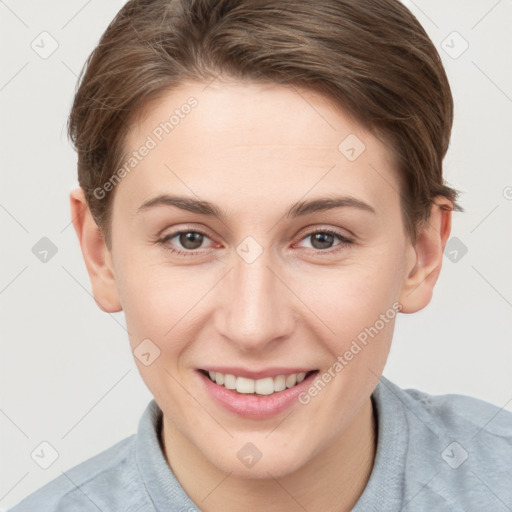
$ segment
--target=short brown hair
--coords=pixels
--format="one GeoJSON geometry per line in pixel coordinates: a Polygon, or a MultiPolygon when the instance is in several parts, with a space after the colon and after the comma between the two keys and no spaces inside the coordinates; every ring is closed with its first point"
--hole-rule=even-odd
{"type": "Polygon", "coordinates": [[[434,197],[439,194],[449,199],[456,210],[463,211],[456,202],[458,192],[443,181],[442,161],[448,148],[453,120],[453,101],[447,77],[437,50],[414,15],[398,0],[130,0],[113,19],[82,69],[68,122],[68,133],[78,154],[78,179],[94,219],[111,249],[112,191],[100,200],[93,192],[110,179],[125,159],[124,141],[132,124],[150,103],[186,81],[207,82],[222,75],[231,79],[302,87],[318,92],[332,100],[365,129],[376,136],[391,149],[401,181],[401,205],[407,233],[415,242],[419,224],[427,219],[434,197]]]}

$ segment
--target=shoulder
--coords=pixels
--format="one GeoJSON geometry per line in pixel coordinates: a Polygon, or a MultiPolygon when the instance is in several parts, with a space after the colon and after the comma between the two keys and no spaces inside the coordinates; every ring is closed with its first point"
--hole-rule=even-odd
{"type": "Polygon", "coordinates": [[[13,507],[7,512],[62,512],[72,510],[88,511],[109,510],[128,510],[127,503],[127,495],[131,499],[135,499],[136,493],[130,493],[138,484],[135,452],[136,434],[119,441],[114,445],[71,468],[62,472],[62,474],[28,496],[13,507]]]}
{"type": "MultiPolygon", "coordinates": [[[[477,398],[460,394],[452,394],[434,395],[415,389],[401,389],[395,386],[405,408],[405,413],[409,423],[414,425],[421,424],[432,432],[436,437],[445,437],[450,435],[470,441],[471,448],[476,449],[481,445],[478,441],[482,439],[493,438],[496,443],[512,449],[512,413],[504,408],[477,398]]],[[[489,453],[487,449],[482,455],[489,453]]]]}
{"type": "Polygon", "coordinates": [[[412,388],[402,389],[388,380],[388,382],[406,406],[415,410],[421,410],[429,417],[439,421],[449,427],[453,421],[453,426],[470,425],[481,427],[481,421],[485,422],[487,427],[498,434],[512,435],[512,425],[510,421],[512,412],[489,402],[470,396],[459,394],[449,394],[435,395],[412,388]],[[490,419],[494,420],[487,423],[490,419]]]}
{"type": "Polygon", "coordinates": [[[388,399],[399,400],[407,432],[407,448],[404,463],[405,494],[414,500],[410,503],[411,510],[420,510],[423,502],[444,504],[442,510],[479,510],[477,503],[482,509],[503,510],[512,510],[512,413],[504,408],[476,398],[459,394],[434,395],[415,389],[403,389],[385,379],[386,395],[388,399]]]}

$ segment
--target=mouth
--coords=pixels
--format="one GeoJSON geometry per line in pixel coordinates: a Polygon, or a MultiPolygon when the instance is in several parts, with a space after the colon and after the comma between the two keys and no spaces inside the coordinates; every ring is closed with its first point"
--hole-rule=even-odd
{"type": "Polygon", "coordinates": [[[237,393],[241,395],[260,395],[265,396],[277,394],[297,386],[314,374],[318,373],[319,370],[311,370],[304,372],[281,374],[277,374],[274,376],[269,376],[258,379],[254,379],[238,375],[203,369],[197,370],[204,375],[212,382],[219,386],[237,393]]]}

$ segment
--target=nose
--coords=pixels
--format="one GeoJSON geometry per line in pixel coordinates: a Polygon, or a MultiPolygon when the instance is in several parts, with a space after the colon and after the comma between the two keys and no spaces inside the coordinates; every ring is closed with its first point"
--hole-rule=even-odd
{"type": "Polygon", "coordinates": [[[235,253],[233,268],[226,276],[222,287],[224,291],[222,305],[216,312],[216,326],[219,334],[243,351],[261,351],[289,337],[293,332],[298,314],[294,307],[293,294],[287,287],[286,279],[278,269],[280,268],[267,255],[265,251],[254,261],[249,263],[235,253]]]}

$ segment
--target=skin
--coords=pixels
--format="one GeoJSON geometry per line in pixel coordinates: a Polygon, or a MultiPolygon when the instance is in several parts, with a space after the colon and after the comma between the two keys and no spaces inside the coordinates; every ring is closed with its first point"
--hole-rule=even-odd
{"type": "MultiPolygon", "coordinates": [[[[193,95],[199,103],[115,188],[112,223],[112,251],[108,250],[79,188],[71,192],[71,212],[97,303],[105,312],[125,311],[132,350],[147,337],[160,349],[160,356],[147,367],[134,358],[143,379],[164,413],[162,440],[167,461],[186,492],[201,510],[213,512],[223,510],[243,511],[350,510],[363,491],[372,470],[377,440],[370,397],[385,366],[395,324],[392,319],[308,405],[296,403],[285,412],[264,420],[242,418],[216,404],[205,391],[195,369],[208,365],[241,366],[255,370],[272,366],[328,369],[365,327],[370,327],[398,300],[404,313],[414,313],[429,304],[441,267],[444,247],[451,229],[451,213],[435,205],[414,246],[405,232],[398,192],[400,185],[389,149],[319,94],[281,86],[216,81],[209,85],[187,82],[160,99],[130,131],[125,146],[130,151],[140,147],[154,128],[193,95]],[[227,213],[223,220],[166,205],[136,213],[142,203],[164,192],[209,201],[227,213]],[[344,194],[370,204],[374,213],[349,206],[292,218],[283,214],[294,202],[344,194]],[[180,229],[207,233],[199,249],[176,236],[166,246],[195,253],[194,257],[176,255],[154,241],[180,229]],[[352,163],[337,148],[348,134],[355,134],[367,147],[352,163]],[[236,253],[236,248],[249,235],[260,244],[263,253],[250,264],[236,253]],[[248,469],[237,457],[237,452],[249,441],[263,454],[260,460],[248,469]],[[331,228],[354,242],[344,247],[336,237],[322,247],[309,235],[331,228]]],[[[452,206],[448,200],[439,196],[434,203],[452,206]]]]}

